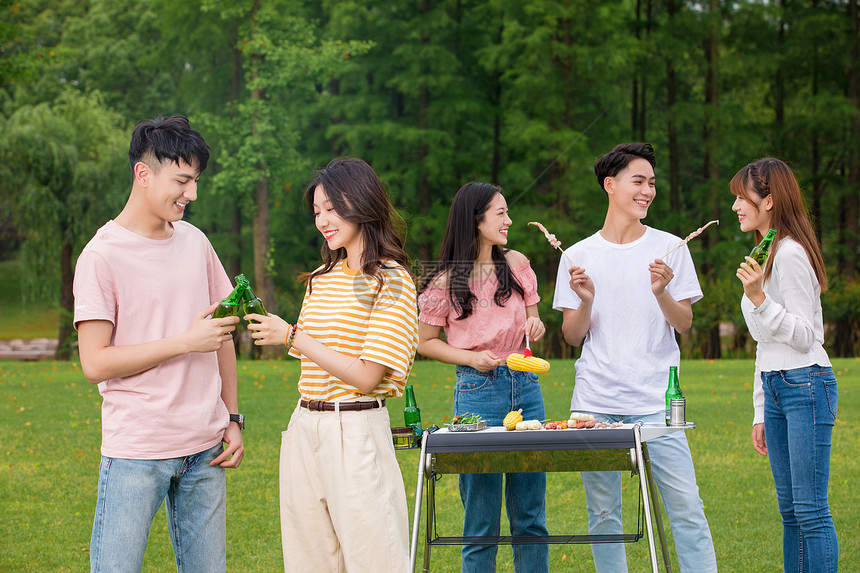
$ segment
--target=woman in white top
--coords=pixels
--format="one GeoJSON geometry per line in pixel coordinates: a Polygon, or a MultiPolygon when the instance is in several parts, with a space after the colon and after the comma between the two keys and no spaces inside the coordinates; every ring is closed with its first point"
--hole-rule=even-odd
{"type": "Polygon", "coordinates": [[[823,259],[794,174],[784,162],[773,158],[764,158],[745,166],[731,179],[730,188],[736,199],[732,208],[737,214],[742,232],[755,231],[758,241],[772,227],[776,235],[763,269],[749,256],[736,272],[744,287],[741,307],[750,332],[757,343],[754,401],[755,413],[752,435],[753,446],[760,454],[769,456],[783,527],[783,557],[785,572],[836,572],[838,567],[838,543],[828,503],[828,487],[832,430],[837,411],[837,383],[822,341],[824,332],[820,296],[827,284],[823,259]]]}

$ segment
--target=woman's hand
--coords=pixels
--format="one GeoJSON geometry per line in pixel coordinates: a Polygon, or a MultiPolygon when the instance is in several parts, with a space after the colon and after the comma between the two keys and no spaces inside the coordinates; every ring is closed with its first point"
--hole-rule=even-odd
{"type": "Polygon", "coordinates": [[[494,369],[502,364],[502,360],[492,352],[488,350],[477,352],[473,352],[472,358],[468,365],[481,372],[487,372],[494,369]]]}
{"type": "Polygon", "coordinates": [[[764,431],[764,423],[760,423],[753,426],[752,435],[753,448],[760,454],[766,456],[768,455],[764,431]]]}
{"type": "Polygon", "coordinates": [[[746,295],[757,309],[763,303],[766,297],[762,287],[763,283],[763,271],[759,264],[751,257],[747,256],[736,272],[736,276],[741,280],[746,295]]]}
{"type": "Polygon", "coordinates": [[[539,341],[544,335],[546,331],[545,326],[538,316],[528,316],[525,328],[526,335],[530,341],[539,341]]]}
{"type": "Polygon", "coordinates": [[[253,313],[244,316],[244,319],[249,322],[248,329],[251,330],[251,335],[254,340],[254,345],[284,345],[288,333],[291,325],[276,315],[272,314],[265,316],[253,313]]]}

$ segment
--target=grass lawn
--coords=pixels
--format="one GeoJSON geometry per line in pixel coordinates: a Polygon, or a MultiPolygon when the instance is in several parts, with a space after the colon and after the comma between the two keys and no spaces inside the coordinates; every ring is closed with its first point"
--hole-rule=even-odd
{"type": "MultiPolygon", "coordinates": [[[[3,462],[0,466],[0,534],[5,541],[0,549],[0,571],[88,572],[88,548],[96,492],[100,438],[100,399],[96,388],[87,383],[76,363],[0,361],[0,435],[3,439],[3,462]]],[[[781,529],[768,462],[752,450],[750,442],[752,360],[682,362],[681,385],[688,400],[687,417],[698,426],[688,434],[721,572],[781,572],[781,529]]],[[[295,384],[299,368],[296,361],[240,362],[240,405],[248,420],[245,433],[246,457],[240,469],[228,472],[228,570],[244,572],[274,572],[282,567],[277,504],[277,471],[280,437],[297,399],[295,384]]],[[[840,388],[840,414],[834,434],[829,498],[840,542],[840,571],[860,571],[860,460],[853,449],[860,443],[857,420],[860,410],[860,359],[839,359],[834,361],[840,388]]],[[[551,533],[586,533],[584,493],[577,474],[548,474],[548,524],[551,533]]],[[[425,423],[443,424],[452,409],[453,367],[420,360],[411,379],[425,423]]],[[[565,419],[573,383],[573,361],[554,360],[552,371],[541,377],[548,417],[565,419]]],[[[459,535],[462,519],[456,476],[443,476],[437,485],[438,531],[443,535],[459,535]]],[[[175,571],[163,513],[153,523],[143,571],[175,571]]],[[[551,571],[593,571],[588,545],[556,545],[550,547],[551,571]]],[[[418,451],[397,451],[411,510],[414,501],[418,451]]],[[[459,546],[433,549],[433,572],[459,572],[459,546]]],[[[627,546],[630,572],[650,570],[645,540],[627,546]]],[[[631,478],[625,492],[625,520],[633,530],[638,482],[631,478]]],[[[510,546],[500,546],[498,571],[513,571],[510,546]]],[[[402,425],[402,399],[388,402],[394,425],[402,425]]]]}
{"type": "Polygon", "coordinates": [[[0,261],[0,300],[3,310],[0,314],[0,340],[5,340],[23,338],[57,338],[60,312],[59,304],[48,302],[32,302],[24,303],[23,299],[21,282],[19,276],[20,263],[13,261],[0,261]]]}

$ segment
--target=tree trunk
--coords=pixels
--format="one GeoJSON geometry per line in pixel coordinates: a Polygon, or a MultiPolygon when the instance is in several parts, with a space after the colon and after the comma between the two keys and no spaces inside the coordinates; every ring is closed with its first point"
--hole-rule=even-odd
{"type": "MultiPolygon", "coordinates": [[[[330,148],[330,153],[332,157],[338,157],[342,155],[338,136],[334,135],[333,134],[329,142],[330,148]]],[[[329,83],[329,91],[334,101],[336,101],[337,96],[340,95],[340,82],[339,78],[332,78],[329,83]]],[[[331,125],[337,125],[341,123],[340,119],[337,115],[331,114],[329,118],[331,125]]]]}
{"type": "MultiPolygon", "coordinates": [[[[639,141],[643,142],[647,141],[646,128],[646,123],[647,107],[646,103],[647,83],[647,74],[644,70],[646,65],[640,67],[639,75],[641,79],[639,96],[640,100],[639,105],[639,117],[638,121],[639,131],[639,141]]],[[[646,42],[650,37],[652,10],[652,0],[647,0],[646,9],[645,32],[646,42]]]]}
{"type": "Polygon", "coordinates": [[[55,355],[55,360],[69,360],[71,356],[71,349],[75,332],[73,326],[74,300],[73,289],[73,281],[74,275],[72,257],[73,250],[70,240],[64,240],[61,251],[61,282],[60,303],[61,309],[60,314],[57,349],[55,355]]]}
{"type": "Polygon", "coordinates": [[[778,25],[777,46],[776,59],[777,57],[777,67],[774,82],[774,101],[776,141],[776,149],[780,157],[785,157],[785,94],[783,73],[782,69],[783,65],[783,55],[785,52],[786,4],[786,0],[781,0],[780,5],[780,13],[778,25]]]}
{"type": "MultiPolygon", "coordinates": [[[[856,281],[858,237],[858,205],[860,205],[860,152],[858,140],[860,136],[860,121],[855,114],[851,120],[847,145],[847,187],[840,201],[840,225],[844,256],[839,271],[847,287],[856,281]]],[[[858,0],[850,0],[849,9],[851,40],[849,49],[847,70],[848,78],[848,97],[855,110],[860,111],[860,16],[858,16],[858,0]]],[[[836,356],[853,356],[857,352],[860,336],[858,321],[849,315],[840,317],[836,322],[834,342],[836,356]]]]}
{"type": "Polygon", "coordinates": [[[492,96],[494,108],[491,168],[491,183],[498,185],[501,165],[501,123],[502,119],[501,108],[502,87],[501,80],[501,72],[496,72],[493,79],[494,83],[492,96]]]}
{"type": "MultiPolygon", "coordinates": [[[[640,70],[641,63],[637,58],[636,69],[633,75],[632,93],[631,128],[631,132],[634,139],[636,139],[639,129],[638,120],[639,122],[639,105],[640,101],[639,94],[639,85],[642,74],[640,70]]],[[[636,0],[635,11],[635,37],[638,43],[641,38],[641,0],[636,0]]]]}
{"type": "MultiPolygon", "coordinates": [[[[817,127],[813,126],[811,134],[811,140],[810,145],[811,155],[812,194],[810,212],[818,242],[822,243],[822,226],[820,221],[821,213],[821,201],[824,189],[824,183],[820,173],[820,164],[819,133],[817,127]]],[[[819,47],[817,42],[813,42],[812,49],[812,98],[816,99],[819,92],[819,47]]],[[[813,0],[812,4],[813,10],[818,8],[818,0],[813,0]]]]}
{"type": "MultiPolygon", "coordinates": [[[[565,48],[563,58],[553,58],[553,65],[560,70],[562,83],[563,105],[560,121],[556,125],[550,120],[550,125],[560,130],[567,130],[571,129],[572,103],[573,98],[569,94],[568,89],[572,83],[573,73],[570,53],[573,40],[570,32],[572,25],[569,20],[560,20],[558,25],[563,32],[562,41],[565,48]]],[[[562,181],[567,171],[566,165],[560,161],[561,155],[556,155],[550,165],[549,176],[549,193],[555,192],[554,202],[557,207],[565,203],[568,192],[568,188],[562,181]]]]}
{"type": "MultiPolygon", "coordinates": [[[[857,268],[858,228],[858,205],[860,201],[860,145],[860,120],[855,112],[851,120],[848,147],[848,186],[843,202],[843,210],[845,214],[845,223],[843,241],[845,248],[845,266],[841,271],[844,279],[848,282],[853,282],[856,276],[857,268]]],[[[856,112],[860,112],[860,29],[860,17],[858,17],[858,0],[850,0],[851,42],[849,50],[848,81],[849,99],[856,112]]]]}
{"type": "MultiPolygon", "coordinates": [[[[705,108],[703,134],[704,160],[704,174],[706,182],[706,203],[710,210],[705,219],[719,219],[719,172],[717,115],[719,103],[719,89],[718,12],[719,8],[718,0],[710,0],[710,10],[708,16],[708,34],[705,49],[707,63],[705,91],[705,108]]],[[[719,322],[707,326],[702,349],[703,359],[717,359],[721,357],[719,330],[719,322]]],[[[714,265],[706,258],[703,263],[702,268],[706,284],[714,283],[714,265]]],[[[706,232],[703,236],[703,248],[707,252],[717,243],[718,235],[706,232]]]]}
{"type": "MultiPolygon", "coordinates": [[[[238,202],[232,201],[229,208],[232,209],[230,235],[232,242],[236,247],[234,251],[226,265],[231,278],[236,276],[242,272],[241,267],[241,235],[242,215],[240,206],[238,202]]],[[[233,36],[232,63],[232,72],[230,93],[231,109],[231,115],[234,120],[238,106],[237,104],[239,99],[242,73],[242,54],[238,47],[238,31],[233,36]]]]}
{"type": "MultiPolygon", "coordinates": [[[[269,209],[269,195],[267,171],[267,160],[261,156],[260,163],[257,167],[259,171],[259,177],[254,184],[254,191],[255,215],[253,220],[254,286],[255,293],[264,301],[268,312],[277,313],[277,307],[273,280],[268,271],[270,240],[269,209]]],[[[283,355],[282,349],[267,346],[262,349],[261,355],[266,358],[273,358],[283,355]]],[[[259,67],[262,63],[263,57],[258,55],[254,55],[251,62],[253,79],[257,81],[259,73],[259,67]]],[[[251,92],[250,98],[252,102],[258,102],[266,98],[262,89],[258,87],[251,92]]],[[[253,117],[251,126],[252,138],[262,138],[257,118],[253,117]]],[[[251,14],[251,37],[254,38],[255,17],[260,4],[258,0],[254,4],[251,14]]],[[[264,149],[266,145],[260,145],[259,149],[264,149]]]]}
{"type": "MultiPolygon", "coordinates": [[[[669,158],[669,186],[670,208],[671,212],[676,215],[680,214],[680,163],[678,155],[678,139],[674,115],[674,108],[677,96],[677,89],[674,63],[671,54],[666,62],[667,108],[667,139],[669,158]]],[[[674,0],[668,0],[667,7],[669,22],[668,26],[671,30],[674,25],[674,17],[677,13],[677,6],[674,0]]],[[[677,221],[672,231],[677,235],[681,235],[681,230],[677,221]]],[[[675,216],[676,221],[680,218],[675,216]]]]}
{"type": "MultiPolygon", "coordinates": [[[[429,213],[432,201],[430,184],[426,159],[429,154],[429,147],[426,142],[426,138],[422,138],[418,152],[418,179],[417,183],[418,199],[418,216],[426,217],[429,213]]],[[[430,103],[430,94],[428,86],[424,85],[419,89],[418,114],[418,127],[421,132],[428,128],[428,110],[430,103]]],[[[420,260],[432,260],[433,254],[433,245],[428,239],[429,233],[421,233],[417,243],[420,260]]],[[[421,13],[425,21],[432,8],[431,0],[424,0],[421,13]]],[[[421,44],[430,45],[430,32],[425,28],[421,32],[421,44]]],[[[426,70],[421,73],[427,74],[426,70]]]]}

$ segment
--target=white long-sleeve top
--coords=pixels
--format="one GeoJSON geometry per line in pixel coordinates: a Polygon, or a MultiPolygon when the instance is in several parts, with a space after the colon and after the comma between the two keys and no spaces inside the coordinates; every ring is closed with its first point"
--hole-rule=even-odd
{"type": "Polygon", "coordinates": [[[764,395],[762,387],[761,372],[787,370],[815,365],[832,366],[823,345],[824,332],[819,283],[804,248],[791,237],[781,239],[774,255],[773,268],[770,276],[763,286],[766,299],[757,309],[745,294],[741,301],[741,308],[751,336],[757,343],[753,398],[755,414],[753,424],[764,423],[764,395]]]}

